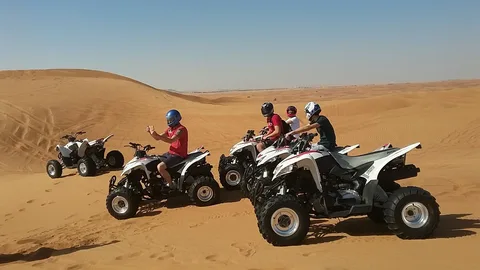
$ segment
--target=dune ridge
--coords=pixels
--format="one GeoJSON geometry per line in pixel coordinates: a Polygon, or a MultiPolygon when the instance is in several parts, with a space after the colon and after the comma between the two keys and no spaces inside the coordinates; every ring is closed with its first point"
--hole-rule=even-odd
{"type": "Polygon", "coordinates": [[[377,269],[404,269],[404,258],[423,258],[415,261],[416,268],[435,269],[476,269],[480,226],[480,183],[478,178],[480,119],[480,80],[465,80],[425,83],[416,83],[266,91],[239,91],[215,93],[179,93],[158,89],[126,77],[107,72],[77,69],[0,71],[0,179],[4,192],[0,199],[0,267],[14,270],[32,267],[43,269],[126,269],[142,267],[148,269],[240,269],[244,270],[297,269],[371,269],[373,264],[377,269]],[[387,142],[400,146],[420,141],[424,148],[408,153],[407,160],[422,168],[418,177],[401,181],[401,186],[414,185],[427,189],[438,199],[442,213],[440,225],[432,239],[417,241],[399,240],[384,228],[362,217],[336,220],[315,220],[305,245],[285,248],[275,248],[267,244],[258,232],[255,216],[249,201],[240,197],[238,192],[222,191],[221,204],[199,209],[180,197],[143,209],[136,218],[119,222],[109,216],[105,208],[108,179],[120,172],[111,172],[88,178],[79,177],[74,170],[65,170],[63,178],[52,180],[45,174],[45,161],[56,157],[54,146],[62,141],[58,138],[66,132],[85,130],[87,138],[92,139],[114,134],[106,150],[119,149],[128,161],[133,154],[131,149],[122,147],[129,141],[155,145],[155,153],[166,151],[167,145],[153,140],[145,131],[145,125],[155,124],[157,130],[165,128],[164,113],[171,108],[179,108],[190,133],[189,145],[190,151],[203,144],[212,153],[207,159],[214,167],[212,171],[218,181],[217,167],[220,154],[227,154],[231,145],[239,140],[247,129],[260,129],[266,122],[260,113],[260,104],[266,100],[274,102],[276,112],[284,118],[287,105],[297,106],[302,124],[307,124],[301,110],[307,101],[317,100],[334,125],[339,145],[361,143],[352,155],[365,153],[387,142]]]}

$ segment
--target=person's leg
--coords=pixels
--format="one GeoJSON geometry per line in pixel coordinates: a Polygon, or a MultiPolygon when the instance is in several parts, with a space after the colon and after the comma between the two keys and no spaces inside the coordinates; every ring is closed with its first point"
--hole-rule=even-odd
{"type": "Polygon", "coordinates": [[[160,162],[157,166],[157,168],[160,174],[165,180],[171,188],[173,185],[173,181],[172,183],[171,177],[167,170],[167,166],[165,162],[160,162]]]}
{"type": "Polygon", "coordinates": [[[171,176],[167,170],[167,168],[170,168],[174,166],[183,160],[183,158],[179,156],[168,153],[165,154],[165,159],[159,164],[157,168],[162,176],[168,184],[169,187],[173,188],[175,187],[173,182],[171,176]]]}
{"type": "Polygon", "coordinates": [[[265,149],[266,148],[264,143],[262,142],[260,142],[256,144],[257,153],[259,153],[265,149]]]}

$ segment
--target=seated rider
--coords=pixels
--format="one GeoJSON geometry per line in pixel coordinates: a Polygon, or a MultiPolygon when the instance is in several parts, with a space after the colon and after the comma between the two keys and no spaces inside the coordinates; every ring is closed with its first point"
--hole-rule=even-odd
{"type": "Polygon", "coordinates": [[[162,177],[166,180],[169,188],[174,189],[176,188],[167,169],[181,162],[187,157],[188,143],[188,133],[187,128],[180,124],[180,120],[182,119],[181,115],[178,110],[173,109],[167,112],[166,117],[168,128],[163,133],[159,134],[154,130],[154,126],[148,126],[147,130],[154,139],[163,141],[170,144],[169,150],[161,156],[161,161],[157,166],[158,171],[162,177]]]}
{"type": "MultiPolygon", "coordinates": [[[[296,115],[297,111],[296,107],[294,106],[288,106],[286,111],[289,118],[285,121],[288,125],[289,124],[292,131],[297,129],[300,127],[300,123],[299,120],[296,115]]],[[[299,138],[299,134],[292,135],[297,139],[299,138]]]]}
{"type": "Polygon", "coordinates": [[[321,109],[320,105],[314,102],[308,102],[305,106],[306,117],[310,123],[308,125],[301,127],[286,134],[286,136],[291,135],[300,134],[315,128],[320,136],[320,141],[316,145],[312,145],[311,149],[314,151],[329,150],[329,151],[333,150],[336,146],[336,137],[334,129],[332,125],[326,116],[320,115],[321,109]]]}
{"type": "Polygon", "coordinates": [[[269,102],[262,103],[261,111],[262,115],[267,118],[268,132],[262,138],[264,141],[258,143],[256,146],[258,153],[262,152],[266,148],[270,146],[281,136],[282,132],[282,120],[279,115],[274,113],[274,108],[273,104],[269,102]]]}

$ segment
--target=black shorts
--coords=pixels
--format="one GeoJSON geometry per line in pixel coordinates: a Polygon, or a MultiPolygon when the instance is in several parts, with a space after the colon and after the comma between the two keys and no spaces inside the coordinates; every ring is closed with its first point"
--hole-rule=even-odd
{"type": "Polygon", "coordinates": [[[270,146],[275,142],[269,138],[268,138],[263,141],[265,148],[269,147],[270,146]]]}
{"type": "Polygon", "coordinates": [[[160,156],[160,161],[164,163],[168,167],[166,168],[170,168],[174,166],[184,160],[184,158],[180,156],[166,152],[160,156]]]}

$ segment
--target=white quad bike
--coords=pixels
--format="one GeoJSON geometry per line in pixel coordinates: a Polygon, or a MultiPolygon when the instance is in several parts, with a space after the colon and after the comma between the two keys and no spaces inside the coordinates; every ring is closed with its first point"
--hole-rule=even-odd
{"type": "Polygon", "coordinates": [[[420,150],[422,145],[418,142],[402,148],[390,148],[356,156],[347,156],[332,152],[316,151],[308,151],[287,157],[277,165],[274,171],[272,180],[263,186],[260,193],[264,200],[256,200],[261,204],[258,208],[257,214],[258,226],[260,233],[267,242],[275,246],[299,245],[306,237],[310,224],[310,218],[334,218],[366,215],[375,222],[385,223],[391,231],[401,239],[421,239],[429,237],[438,226],[440,213],[439,206],[435,198],[427,191],[419,187],[412,186],[402,187],[394,181],[417,176],[420,169],[412,164],[406,165],[406,153],[416,148],[420,150]]]}
{"type": "Polygon", "coordinates": [[[209,206],[215,204],[219,201],[219,195],[220,189],[219,185],[214,178],[211,172],[212,165],[206,162],[206,157],[210,155],[209,151],[201,151],[204,147],[200,147],[188,154],[187,158],[175,165],[167,169],[171,176],[178,190],[173,191],[167,186],[165,181],[157,170],[157,166],[161,161],[161,156],[155,155],[147,155],[147,151],[156,148],[149,145],[143,146],[139,144],[130,142],[126,147],[130,147],[135,149],[135,153],[133,159],[126,164],[121,174],[122,178],[116,185],[116,176],[112,176],[109,183],[109,193],[106,199],[106,207],[109,213],[115,218],[120,220],[130,218],[136,215],[141,202],[160,201],[175,196],[187,193],[190,199],[198,206],[209,206]]]}
{"type": "Polygon", "coordinates": [[[72,169],[77,168],[78,173],[82,176],[92,176],[96,174],[97,170],[104,168],[120,169],[123,166],[124,160],[123,154],[117,150],[113,150],[107,153],[105,158],[105,144],[113,135],[112,133],[106,137],[91,141],[87,139],[78,140],[76,136],[85,134],[86,132],[81,131],[73,134],[68,134],[61,137],[60,139],[66,139],[68,142],[64,145],[56,145],[56,150],[58,153],[58,160],[49,160],[46,165],[47,174],[52,178],[57,178],[61,177],[64,168],[72,169]]]}
{"type": "MultiPolygon", "coordinates": [[[[259,135],[256,136],[254,130],[248,130],[245,136],[237,143],[231,147],[229,156],[221,155],[219,159],[218,171],[221,185],[227,190],[235,190],[240,189],[240,182],[246,167],[254,162],[257,156],[257,151],[256,146],[262,139],[263,135],[267,133],[268,129],[269,128],[265,127],[260,130],[259,135]]],[[[268,148],[263,151],[266,151],[268,148]]]]}
{"type": "MultiPolygon", "coordinates": [[[[270,178],[271,180],[273,170],[280,161],[292,154],[297,154],[303,151],[310,149],[311,143],[314,137],[318,135],[317,133],[302,133],[297,140],[293,137],[287,139],[283,136],[271,146],[260,153],[258,155],[255,163],[249,164],[240,183],[241,189],[245,196],[249,198],[253,204],[251,190],[255,183],[255,181],[261,178],[265,179],[270,178]],[[282,140],[286,140],[288,143],[282,143],[282,140]]],[[[346,155],[353,150],[360,147],[359,143],[351,146],[348,145],[336,147],[333,151],[337,152],[337,153],[346,155]]]]}

